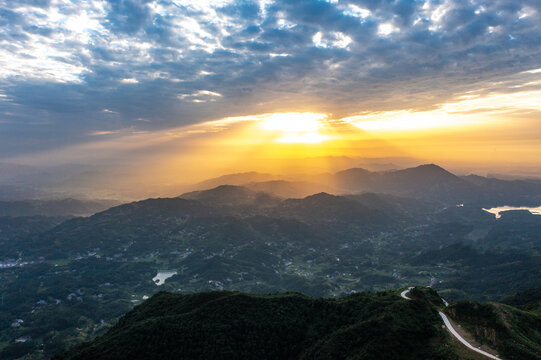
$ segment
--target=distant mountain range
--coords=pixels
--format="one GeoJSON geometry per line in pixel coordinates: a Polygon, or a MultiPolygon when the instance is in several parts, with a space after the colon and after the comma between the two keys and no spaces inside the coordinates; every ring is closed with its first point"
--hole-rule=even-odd
{"type": "Polygon", "coordinates": [[[462,203],[485,204],[483,206],[525,204],[541,204],[541,183],[534,180],[502,180],[474,175],[464,176],[457,176],[433,163],[412,168],[375,172],[360,168],[353,168],[332,174],[323,174],[307,176],[298,176],[303,180],[299,181],[288,178],[284,179],[268,174],[260,174],[255,172],[227,175],[197,184],[197,188],[201,189],[223,185],[240,185],[256,191],[262,191],[283,198],[302,197],[321,192],[343,195],[348,194],[356,194],[364,192],[381,193],[413,198],[426,199],[452,205],[462,203]]]}

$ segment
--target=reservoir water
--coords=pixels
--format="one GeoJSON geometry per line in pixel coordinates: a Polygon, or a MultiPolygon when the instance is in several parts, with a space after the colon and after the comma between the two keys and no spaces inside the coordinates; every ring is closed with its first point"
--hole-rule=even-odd
{"type": "Polygon", "coordinates": [[[177,274],[177,272],[173,270],[159,270],[156,276],[152,279],[155,283],[155,284],[159,286],[164,284],[165,280],[177,274]]]}
{"type": "Polygon", "coordinates": [[[497,219],[501,217],[501,212],[507,211],[522,210],[526,210],[535,215],[541,215],[541,206],[537,207],[520,207],[506,206],[502,206],[500,207],[496,207],[488,209],[483,208],[484,211],[494,214],[497,219]]]}

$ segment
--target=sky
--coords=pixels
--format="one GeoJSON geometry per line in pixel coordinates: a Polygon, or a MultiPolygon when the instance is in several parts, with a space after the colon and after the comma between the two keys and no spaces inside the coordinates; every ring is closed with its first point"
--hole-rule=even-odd
{"type": "Polygon", "coordinates": [[[323,156],[380,157],[401,156],[475,169],[486,165],[498,171],[514,164],[535,171],[541,158],[541,3],[537,0],[330,0],[326,1],[144,0],[0,0],[0,162],[48,166],[71,164],[101,166],[138,166],[139,173],[153,166],[164,178],[179,177],[204,164],[221,171],[261,164],[261,160],[323,156]]]}

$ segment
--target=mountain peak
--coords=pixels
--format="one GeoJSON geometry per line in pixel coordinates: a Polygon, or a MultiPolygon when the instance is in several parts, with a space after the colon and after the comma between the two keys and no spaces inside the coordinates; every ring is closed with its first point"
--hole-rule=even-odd
{"type": "Polygon", "coordinates": [[[431,171],[436,171],[445,172],[449,172],[440,166],[433,163],[428,163],[430,164],[423,164],[416,167],[414,168],[419,169],[425,169],[431,171]]]}
{"type": "Polygon", "coordinates": [[[241,186],[233,185],[219,185],[219,186],[199,191],[194,191],[182,194],[178,197],[182,198],[187,199],[201,200],[207,198],[211,198],[217,196],[231,195],[232,196],[245,195],[252,192],[250,190],[245,188],[241,186]]]}
{"type": "Polygon", "coordinates": [[[259,191],[255,191],[242,186],[230,185],[221,185],[214,188],[206,190],[189,192],[181,195],[180,198],[196,200],[211,205],[232,205],[250,204],[258,202],[267,203],[276,203],[281,200],[267,193],[259,191]]]}
{"type": "Polygon", "coordinates": [[[425,164],[414,167],[396,171],[395,174],[408,174],[413,176],[418,175],[425,177],[436,177],[441,179],[446,178],[451,179],[458,179],[458,177],[452,173],[441,167],[435,164],[425,164]]]}
{"type": "Polygon", "coordinates": [[[274,175],[264,173],[260,173],[252,171],[252,172],[237,173],[224,175],[216,178],[209,179],[194,185],[195,189],[208,189],[216,187],[222,185],[242,185],[253,182],[267,181],[277,179],[274,175]]]}
{"type": "Polygon", "coordinates": [[[325,192],[320,192],[312,195],[310,195],[304,198],[305,200],[316,199],[334,199],[339,197],[325,192]]]}
{"type": "Polygon", "coordinates": [[[336,173],[335,175],[342,176],[356,176],[372,174],[372,172],[366,169],[362,168],[352,168],[344,170],[343,170],[336,173]]]}

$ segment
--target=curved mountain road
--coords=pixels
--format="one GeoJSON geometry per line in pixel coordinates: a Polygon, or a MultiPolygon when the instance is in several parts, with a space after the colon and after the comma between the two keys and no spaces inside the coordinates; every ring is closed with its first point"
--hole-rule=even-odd
{"type": "Polygon", "coordinates": [[[414,288],[415,287],[407,287],[409,288],[401,292],[400,296],[405,299],[410,300],[411,300],[411,299],[407,297],[407,292],[408,294],[410,290],[414,288]]]}
{"type": "MultiPolygon", "coordinates": [[[[469,343],[455,330],[447,317],[443,312],[439,311],[439,314],[450,333],[459,341],[463,344],[470,349],[487,357],[491,359],[498,360],[503,360],[496,356],[475,347],[469,343]]],[[[405,299],[410,300],[412,299],[406,296],[413,287],[407,287],[409,288],[401,292],[400,296],[405,299]]],[[[448,306],[448,302],[441,298],[445,306],[448,306]]]]}

